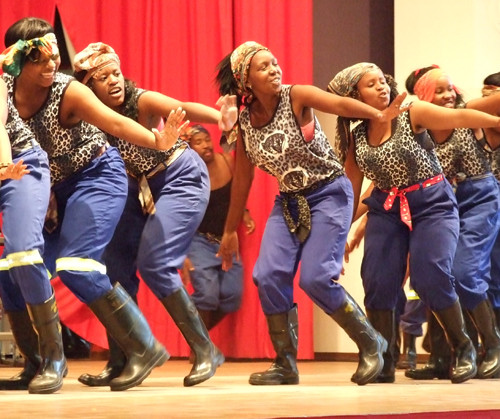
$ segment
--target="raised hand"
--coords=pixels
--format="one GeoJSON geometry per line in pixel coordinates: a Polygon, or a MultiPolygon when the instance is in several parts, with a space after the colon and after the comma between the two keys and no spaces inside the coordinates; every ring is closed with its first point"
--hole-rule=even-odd
{"type": "Polygon", "coordinates": [[[179,137],[184,131],[187,127],[190,121],[189,120],[185,121],[184,120],[186,113],[183,109],[179,107],[174,111],[173,109],[170,113],[165,123],[163,128],[160,133],[156,128],[152,130],[155,136],[156,145],[159,150],[167,150],[171,148],[176,142],[179,137]]]}
{"type": "Polygon", "coordinates": [[[220,97],[216,103],[220,108],[221,115],[221,119],[218,124],[219,129],[222,131],[227,131],[231,130],[234,125],[237,121],[238,117],[237,101],[235,95],[225,95],[220,97]]]}
{"type": "Polygon", "coordinates": [[[0,180],[11,179],[15,179],[17,180],[22,178],[26,174],[31,173],[27,169],[27,165],[24,164],[22,159],[15,163],[10,163],[7,167],[0,169],[0,180]]]}
{"type": "Polygon", "coordinates": [[[402,104],[408,94],[405,92],[398,95],[385,110],[379,113],[378,118],[381,122],[384,122],[392,120],[400,114],[406,111],[411,108],[412,103],[411,102],[405,105],[402,104]]]}

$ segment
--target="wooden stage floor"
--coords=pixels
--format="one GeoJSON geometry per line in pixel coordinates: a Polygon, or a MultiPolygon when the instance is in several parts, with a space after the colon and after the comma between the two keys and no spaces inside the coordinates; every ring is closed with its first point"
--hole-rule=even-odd
{"type": "MultiPolygon", "coordinates": [[[[488,411],[483,417],[500,417],[500,380],[473,380],[460,384],[452,384],[448,381],[414,381],[406,378],[401,370],[397,372],[396,384],[371,384],[360,387],[348,381],[356,366],[354,362],[330,362],[308,361],[299,363],[301,384],[290,386],[252,386],[248,384],[249,373],[263,370],[270,366],[270,362],[226,362],[211,379],[195,387],[185,388],[182,384],[183,377],[188,373],[191,367],[186,360],[170,360],[163,366],[154,370],[141,386],[122,392],[112,392],[107,388],[95,388],[85,387],[76,380],[82,372],[98,373],[106,362],[99,360],[69,360],[69,373],[60,392],[50,395],[30,395],[25,391],[0,391],[0,418],[141,418],[215,418],[219,419],[258,418],[327,417],[354,415],[390,415],[393,419],[403,414],[419,412],[445,412],[456,411],[452,418],[472,417],[472,411],[488,411]]],[[[0,373],[1,377],[9,377],[18,372],[19,368],[1,366],[0,373]]],[[[407,418],[413,415],[402,415],[407,418]]]]}

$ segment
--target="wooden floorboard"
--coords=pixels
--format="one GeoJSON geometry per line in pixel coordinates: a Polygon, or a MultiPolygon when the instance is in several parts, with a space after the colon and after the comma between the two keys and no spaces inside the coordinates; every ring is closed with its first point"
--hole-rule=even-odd
{"type": "MultiPolygon", "coordinates": [[[[60,392],[50,395],[31,395],[24,391],[0,391],[0,418],[143,418],[216,418],[220,419],[259,418],[332,417],[338,415],[360,415],[387,414],[394,418],[400,414],[420,412],[440,412],[457,411],[456,418],[467,417],[467,411],[487,410],[492,411],[497,410],[500,418],[500,380],[473,380],[460,384],[439,380],[418,382],[406,378],[401,370],[397,372],[396,384],[371,384],[361,387],[349,382],[357,364],[351,362],[299,362],[300,384],[289,386],[252,386],[248,384],[248,377],[250,373],[266,369],[270,362],[226,362],[210,380],[193,387],[183,387],[183,378],[191,368],[187,360],[170,360],[163,366],[154,370],[141,386],[122,392],[112,392],[107,388],[89,388],[79,383],[76,378],[83,372],[98,373],[105,361],[87,360],[70,360],[69,373],[60,392]]],[[[18,372],[20,368],[0,367],[1,377],[8,377],[18,372]]]]}

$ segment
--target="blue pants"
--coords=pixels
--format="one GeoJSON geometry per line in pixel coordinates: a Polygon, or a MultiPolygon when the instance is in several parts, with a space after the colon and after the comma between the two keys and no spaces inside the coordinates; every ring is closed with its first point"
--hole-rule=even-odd
{"type": "Polygon", "coordinates": [[[496,310],[500,309],[500,234],[498,234],[493,247],[491,254],[491,277],[489,286],[488,291],[488,296],[493,307],[496,310]]]}
{"type": "Polygon", "coordinates": [[[232,268],[228,271],[222,270],[222,260],[216,256],[220,244],[214,242],[210,242],[206,237],[200,234],[195,234],[190,247],[188,254],[194,269],[190,272],[191,282],[194,290],[192,297],[197,309],[210,311],[219,310],[225,313],[234,312],[240,307],[241,303],[243,288],[243,268],[241,262],[234,260],[232,268]]]}
{"type": "Polygon", "coordinates": [[[399,197],[396,199],[392,208],[387,212],[383,206],[388,194],[376,188],[365,201],[369,208],[364,245],[364,254],[361,271],[365,293],[365,305],[367,309],[378,310],[395,310],[399,291],[402,285],[406,272],[408,253],[409,257],[410,283],[423,302],[433,310],[440,310],[450,307],[457,299],[451,270],[458,239],[459,223],[456,199],[449,183],[445,180],[429,187],[406,193],[412,215],[413,232],[400,219],[399,197]]]}
{"type": "MultiPolygon", "coordinates": [[[[283,197],[278,195],[266,225],[261,244],[260,252],[253,273],[254,281],[257,286],[262,307],[265,314],[269,315],[286,312],[293,306],[293,282],[300,261],[301,265],[299,285],[312,300],[328,314],[334,312],[345,300],[345,289],[337,282],[341,272],[346,241],[352,217],[353,205],[352,185],[346,176],[342,176],[310,193],[306,197],[310,207],[312,226],[310,234],[304,243],[300,243],[294,234],[289,231],[283,215],[282,203],[283,197]]],[[[289,207],[292,217],[297,217],[297,202],[291,201],[289,207]]]]}
{"type": "Polygon", "coordinates": [[[188,147],[172,164],[149,180],[149,184],[155,201],[156,213],[152,215],[144,215],[138,199],[138,181],[129,177],[128,195],[126,206],[115,233],[105,253],[105,259],[112,282],[119,282],[132,295],[137,294],[138,280],[134,272],[138,269],[144,281],[159,299],[166,297],[183,286],[178,270],[182,267],[192,239],[204,215],[209,200],[210,186],[206,165],[196,153],[188,147]]]}
{"type": "Polygon", "coordinates": [[[45,233],[47,254],[51,259],[62,282],[83,302],[87,304],[101,297],[112,288],[102,257],[104,250],[111,238],[123,210],[126,198],[127,178],[123,161],[117,149],[111,146],[105,153],[91,161],[86,167],[53,186],[53,190],[57,198],[59,222],[57,229],[51,234],[45,233]]]}
{"type": "Polygon", "coordinates": [[[456,280],[456,290],[462,305],[465,309],[472,310],[482,301],[487,298],[487,293],[491,277],[490,272],[491,266],[490,257],[500,226],[499,209],[500,211],[499,189],[496,179],[493,176],[478,180],[466,180],[458,184],[456,191],[460,221],[460,230],[457,248],[453,266],[453,274],[456,280]]]}
{"type": "Polygon", "coordinates": [[[411,288],[406,296],[406,300],[402,314],[400,316],[399,324],[402,331],[415,336],[423,336],[423,331],[422,324],[427,322],[427,307],[414,291],[411,288]]]}
{"type": "Polygon", "coordinates": [[[26,309],[26,303],[34,305],[42,303],[49,299],[52,294],[48,273],[42,259],[44,248],[44,243],[42,231],[50,194],[50,178],[48,162],[46,154],[39,146],[25,151],[16,156],[12,161],[16,162],[22,159],[30,172],[18,180],[5,180],[0,183],[0,205],[3,216],[4,251],[2,257],[2,269],[0,273],[0,290],[4,307],[8,311],[18,311],[26,309]]]}

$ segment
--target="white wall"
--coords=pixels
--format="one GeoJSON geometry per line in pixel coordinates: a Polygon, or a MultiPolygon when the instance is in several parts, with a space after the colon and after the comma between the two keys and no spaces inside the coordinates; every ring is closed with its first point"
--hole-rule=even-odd
{"type": "MultiPolygon", "coordinates": [[[[437,64],[449,73],[455,84],[462,89],[466,100],[479,96],[483,79],[489,74],[500,71],[500,0],[395,0],[395,75],[400,91],[404,91],[404,82],[412,70],[433,64],[437,64]]],[[[336,324],[317,307],[315,307],[314,318],[314,352],[357,352],[356,346],[336,324]]],[[[362,306],[364,295],[359,274],[363,250],[359,249],[354,252],[350,262],[346,267],[346,275],[341,278],[340,282],[362,306]]],[[[329,138],[334,138],[335,121],[331,116],[319,114],[318,117],[329,138]]]]}

